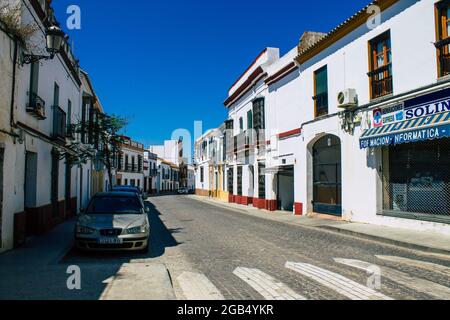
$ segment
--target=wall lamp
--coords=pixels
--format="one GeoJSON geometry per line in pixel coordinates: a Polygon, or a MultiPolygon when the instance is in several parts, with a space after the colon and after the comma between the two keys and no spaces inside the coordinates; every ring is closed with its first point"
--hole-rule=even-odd
{"type": "Polygon", "coordinates": [[[23,54],[23,64],[29,64],[43,60],[49,60],[53,59],[56,54],[60,52],[65,36],[64,32],[57,26],[53,25],[48,28],[46,32],[46,51],[51,54],[48,56],[41,55],[23,54]]]}

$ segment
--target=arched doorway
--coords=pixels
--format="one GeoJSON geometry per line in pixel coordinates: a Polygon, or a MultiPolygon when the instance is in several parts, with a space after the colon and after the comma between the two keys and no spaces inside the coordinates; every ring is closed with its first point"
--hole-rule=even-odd
{"type": "Polygon", "coordinates": [[[314,212],[342,216],[342,195],[341,172],[341,145],[340,140],[338,137],[331,135],[327,135],[318,140],[313,147],[313,208],[314,212]]]}

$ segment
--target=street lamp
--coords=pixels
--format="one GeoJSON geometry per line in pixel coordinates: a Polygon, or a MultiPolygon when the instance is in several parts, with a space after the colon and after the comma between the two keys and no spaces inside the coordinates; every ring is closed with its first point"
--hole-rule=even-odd
{"type": "Polygon", "coordinates": [[[65,35],[63,31],[56,25],[51,25],[46,31],[46,51],[51,54],[48,56],[39,55],[23,54],[23,63],[28,64],[40,61],[41,60],[49,60],[53,59],[56,54],[60,52],[64,39],[65,35]]]}

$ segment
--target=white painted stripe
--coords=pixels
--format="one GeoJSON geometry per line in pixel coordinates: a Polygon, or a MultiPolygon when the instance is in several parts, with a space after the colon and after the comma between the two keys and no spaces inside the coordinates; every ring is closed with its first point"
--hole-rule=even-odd
{"type": "Polygon", "coordinates": [[[321,268],[309,264],[301,263],[287,262],[285,267],[311,279],[335,291],[352,300],[392,300],[392,299],[370,288],[353,281],[343,276],[321,268]]]}
{"type": "Polygon", "coordinates": [[[225,300],[225,299],[218,289],[215,286],[205,275],[196,273],[188,272],[183,272],[177,279],[178,282],[187,300],[205,300],[209,301],[218,300],[225,300]]]}
{"type": "MultiPolygon", "coordinates": [[[[450,299],[450,288],[444,286],[425,279],[415,277],[403,272],[387,267],[380,267],[381,276],[389,279],[403,286],[410,288],[419,292],[428,294],[436,298],[446,300],[450,299]]],[[[366,271],[369,271],[373,264],[368,263],[363,261],[348,259],[333,259],[339,263],[366,271]]]]}
{"type": "Polygon", "coordinates": [[[278,281],[269,275],[257,269],[253,269],[243,268],[239,267],[232,273],[247,283],[267,300],[306,300],[306,298],[298,294],[288,287],[282,283],[278,281]]]}
{"type": "Polygon", "coordinates": [[[414,267],[431,271],[442,274],[442,275],[446,276],[450,276],[450,267],[424,261],[419,260],[415,260],[401,257],[376,255],[377,258],[382,260],[400,264],[408,265],[414,267]]]}

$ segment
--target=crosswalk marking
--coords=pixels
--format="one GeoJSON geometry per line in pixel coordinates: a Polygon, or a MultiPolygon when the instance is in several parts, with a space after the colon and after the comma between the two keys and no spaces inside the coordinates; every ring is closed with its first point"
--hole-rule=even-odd
{"type": "Polygon", "coordinates": [[[242,268],[238,267],[233,273],[248,284],[259,293],[267,300],[306,300],[306,298],[296,293],[288,287],[282,283],[278,281],[269,275],[257,269],[242,268]]]}
{"type": "MultiPolygon", "coordinates": [[[[403,272],[387,267],[380,267],[382,277],[385,277],[399,284],[404,286],[415,290],[419,292],[425,293],[439,299],[450,299],[450,288],[444,286],[424,279],[411,276],[403,272]]],[[[374,265],[367,262],[357,260],[347,259],[340,259],[336,258],[335,261],[339,263],[366,271],[370,271],[368,270],[374,265]]]]}
{"type": "Polygon", "coordinates": [[[205,300],[209,301],[218,300],[225,300],[225,299],[218,289],[215,286],[205,275],[197,273],[187,272],[183,272],[177,279],[180,286],[186,299],[195,301],[198,300],[205,300]]]}
{"type": "Polygon", "coordinates": [[[314,280],[352,300],[392,300],[392,299],[372,289],[355,282],[343,276],[321,268],[305,263],[286,262],[286,268],[290,269],[307,277],[314,280]]]}
{"type": "Polygon", "coordinates": [[[442,275],[446,276],[450,276],[450,267],[448,267],[441,265],[433,263],[423,261],[419,260],[415,260],[401,257],[376,255],[378,259],[390,262],[402,264],[427,270],[442,274],[442,275]]]}

